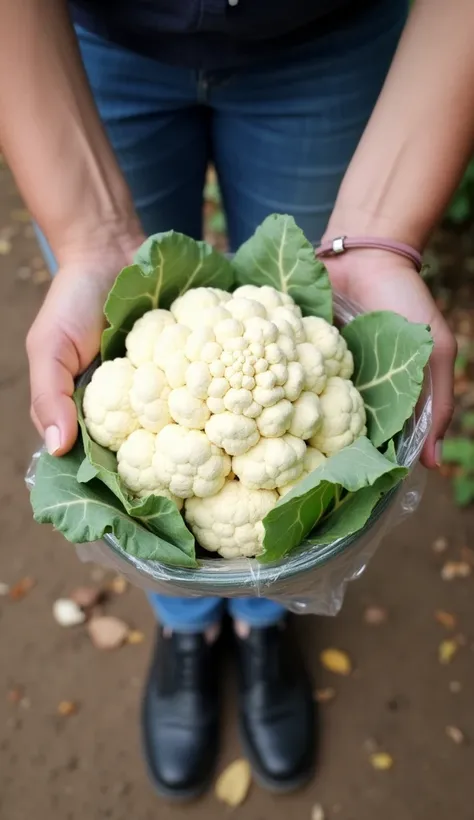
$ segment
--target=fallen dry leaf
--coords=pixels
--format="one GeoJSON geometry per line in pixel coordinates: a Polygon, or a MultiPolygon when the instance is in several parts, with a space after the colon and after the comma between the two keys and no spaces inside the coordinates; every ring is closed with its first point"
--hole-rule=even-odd
{"type": "Polygon", "coordinates": [[[90,587],[82,586],[84,587],[79,587],[73,590],[70,595],[70,599],[82,609],[87,610],[93,608],[100,601],[103,596],[102,591],[95,587],[90,587]]]}
{"type": "Polygon", "coordinates": [[[126,642],[129,644],[134,645],[143,643],[145,641],[145,637],[144,633],[138,630],[130,630],[126,638],[126,642]]]}
{"type": "Polygon", "coordinates": [[[122,575],[118,575],[106,584],[108,590],[117,595],[121,595],[124,594],[128,587],[128,582],[122,575]]]}
{"type": "Polygon", "coordinates": [[[448,544],[448,540],[444,537],[439,537],[432,543],[432,548],[435,553],[442,553],[447,550],[448,544]]]}
{"type": "Polygon", "coordinates": [[[251,771],[250,766],[247,760],[242,758],[234,761],[221,773],[216,782],[215,789],[216,797],[221,801],[232,807],[236,807],[242,804],[247,796],[251,783],[251,771]]]}
{"type": "Polygon", "coordinates": [[[319,804],[315,804],[312,808],[311,815],[311,820],[325,820],[325,813],[323,808],[321,804],[317,803],[319,804]]]}
{"type": "Polygon", "coordinates": [[[88,632],[92,642],[95,647],[102,650],[110,650],[118,648],[125,642],[129,633],[129,628],[125,622],[113,616],[98,616],[91,619],[87,625],[88,632]]]}
{"type": "Polygon", "coordinates": [[[317,689],[314,694],[314,700],[319,703],[326,703],[331,701],[335,698],[336,694],[336,690],[334,688],[328,687],[323,689],[317,689]]]}
{"type": "Polygon", "coordinates": [[[458,727],[454,726],[447,726],[445,730],[447,735],[455,744],[460,745],[465,742],[465,737],[462,731],[458,727]]]}
{"type": "Polygon", "coordinates": [[[370,606],[366,608],[364,615],[364,620],[367,624],[372,625],[379,625],[387,621],[388,614],[386,609],[378,606],[370,606]]]}
{"type": "Polygon", "coordinates": [[[68,717],[77,713],[78,709],[77,703],[73,701],[69,701],[65,700],[66,701],[62,701],[58,704],[57,711],[58,714],[63,717],[68,717]]]}
{"type": "Polygon", "coordinates": [[[56,622],[62,627],[67,628],[79,625],[85,622],[86,616],[84,612],[76,602],[70,599],[63,598],[55,601],[53,605],[53,616],[56,622]]]}
{"type": "Polygon", "coordinates": [[[0,583],[0,598],[9,594],[10,588],[8,584],[1,582],[0,583]]]}
{"type": "Polygon", "coordinates": [[[12,248],[12,244],[8,239],[4,238],[0,238],[0,255],[4,256],[10,254],[12,248]]]}
{"type": "Polygon", "coordinates": [[[385,771],[389,770],[393,767],[394,763],[393,759],[391,755],[385,752],[376,752],[370,756],[370,761],[373,768],[379,771],[385,771]]]}
{"type": "Polygon", "coordinates": [[[458,681],[454,680],[449,682],[449,689],[452,694],[459,694],[462,690],[462,684],[458,681]]]}
{"type": "Polygon", "coordinates": [[[11,600],[17,602],[21,600],[32,590],[36,583],[35,579],[31,577],[25,577],[18,582],[10,588],[8,593],[11,600]]]}
{"type": "Polygon", "coordinates": [[[438,654],[439,662],[444,665],[449,664],[457,652],[458,650],[458,643],[454,640],[443,640],[439,646],[438,650],[438,654]]]}
{"type": "Polygon", "coordinates": [[[447,629],[454,629],[457,624],[457,620],[456,616],[449,612],[442,610],[437,610],[435,613],[435,619],[439,624],[447,629]]]}
{"type": "Polygon", "coordinates": [[[450,561],[444,564],[441,571],[441,578],[446,581],[450,581],[459,578],[466,578],[471,574],[472,570],[470,564],[465,561],[458,562],[450,561]]]}
{"type": "Polygon", "coordinates": [[[320,659],[322,664],[325,669],[335,674],[346,676],[350,675],[352,670],[352,664],[348,654],[340,650],[331,648],[321,651],[320,659]]]}
{"type": "Polygon", "coordinates": [[[7,696],[7,700],[12,704],[18,705],[24,697],[24,693],[21,687],[14,687],[8,691],[7,696]]]}

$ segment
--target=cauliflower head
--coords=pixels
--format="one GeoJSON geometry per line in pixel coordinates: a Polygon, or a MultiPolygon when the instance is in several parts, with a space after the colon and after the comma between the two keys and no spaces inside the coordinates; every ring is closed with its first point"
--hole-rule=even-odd
{"type": "Polygon", "coordinates": [[[132,406],[130,395],[136,371],[136,369],[127,358],[119,358],[112,360],[106,361],[97,368],[85,390],[83,404],[85,423],[90,434],[97,443],[113,451],[117,451],[121,445],[130,434],[139,427],[139,421],[137,415],[132,406]]]}
{"type": "Polygon", "coordinates": [[[330,324],[322,318],[311,316],[307,316],[302,321],[306,336],[306,340],[316,347],[323,355],[326,372],[328,377],[339,376],[346,379],[350,379],[353,375],[354,365],[352,353],[348,350],[346,341],[341,335],[336,327],[330,324]]]}
{"type": "MultiPolygon", "coordinates": [[[[279,327],[263,315],[266,309],[257,301],[242,297],[229,299],[224,305],[229,316],[210,326],[200,326],[181,339],[181,352],[188,364],[182,371],[185,384],[172,390],[168,402],[171,416],[176,423],[191,428],[205,430],[211,441],[231,455],[240,454],[254,445],[260,436],[282,436],[289,429],[293,415],[292,402],[299,398],[307,378],[303,365],[297,362],[297,346],[294,331],[289,321],[279,327]]],[[[163,332],[163,336],[177,334],[176,326],[163,332]]]]}
{"type": "Polygon", "coordinates": [[[210,441],[202,431],[185,428],[175,424],[170,424],[162,429],[156,437],[155,450],[152,461],[155,474],[159,483],[175,496],[183,498],[194,496],[201,498],[213,496],[220,491],[231,469],[231,458],[210,441]]]}
{"type": "Polygon", "coordinates": [[[326,460],[324,454],[311,446],[307,446],[303,461],[303,470],[299,479],[276,489],[281,497],[286,494],[296,486],[301,481],[305,478],[312,472],[322,465],[326,460]]]}
{"type": "Polygon", "coordinates": [[[200,544],[209,551],[219,553],[223,558],[232,559],[240,557],[253,557],[261,551],[264,535],[262,520],[276,504],[279,495],[274,491],[262,489],[252,490],[245,487],[240,481],[226,481],[222,489],[214,496],[202,499],[190,498],[185,502],[185,518],[186,522],[200,544]]]}
{"type": "Polygon", "coordinates": [[[152,465],[155,449],[156,437],[152,432],[142,429],[137,429],[123,443],[117,453],[118,473],[127,489],[136,497],[145,497],[151,494],[163,496],[174,501],[180,510],[184,502],[175,496],[163,485],[158,480],[152,465]]]}
{"type": "Polygon", "coordinates": [[[287,434],[277,438],[261,438],[256,445],[242,455],[235,456],[232,460],[232,471],[240,480],[242,484],[250,489],[265,489],[272,490],[299,479],[303,471],[303,465],[306,448],[304,441],[291,435],[287,434]]]}
{"type": "Polygon", "coordinates": [[[333,455],[351,444],[359,437],[366,434],[366,414],[362,397],[351,381],[340,377],[332,377],[328,379],[326,388],[319,398],[322,412],[322,420],[320,428],[310,440],[310,445],[319,450],[327,456],[333,455]]]}

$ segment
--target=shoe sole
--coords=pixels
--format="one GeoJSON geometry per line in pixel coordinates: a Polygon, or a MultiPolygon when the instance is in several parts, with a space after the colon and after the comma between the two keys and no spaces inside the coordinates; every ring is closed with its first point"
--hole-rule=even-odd
{"type": "Polygon", "coordinates": [[[316,763],[312,763],[310,767],[303,772],[292,778],[284,781],[273,778],[263,770],[250,742],[247,737],[244,729],[239,726],[239,739],[245,756],[250,764],[255,781],[266,790],[275,794],[282,794],[294,792],[306,786],[314,778],[316,767],[316,763]]]}

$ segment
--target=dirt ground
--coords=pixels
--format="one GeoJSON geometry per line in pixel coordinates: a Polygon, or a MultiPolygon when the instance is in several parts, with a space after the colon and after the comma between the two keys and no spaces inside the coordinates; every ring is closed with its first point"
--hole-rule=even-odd
{"type": "MultiPolygon", "coordinates": [[[[143,595],[134,588],[112,598],[106,609],[145,634],[144,642],[107,653],[93,648],[84,628],[61,629],[52,618],[52,603],[78,585],[104,582],[100,569],[78,563],[74,549],[59,536],[33,522],[22,476],[37,440],[28,419],[28,381],[24,335],[44,295],[48,281],[29,225],[7,170],[0,170],[0,592],[0,820],[99,820],[203,818],[227,816],[228,810],[211,794],[191,806],[177,807],[159,801],[150,787],[141,760],[137,718],[141,686],[154,633],[153,619],[143,595]],[[63,700],[77,703],[77,714],[59,716],[57,707],[63,700]],[[24,578],[34,579],[34,586],[21,598],[13,587],[24,578]]],[[[443,581],[441,570],[446,561],[469,562],[474,532],[474,513],[456,511],[446,479],[432,474],[419,513],[388,537],[364,576],[350,588],[342,614],[336,619],[299,618],[295,624],[318,689],[334,688],[334,700],[321,705],[322,749],[318,774],[311,786],[297,795],[275,798],[253,784],[246,802],[233,815],[254,820],[292,815],[300,820],[321,820],[313,807],[319,803],[327,820],[422,820],[473,820],[474,722],[474,563],[471,578],[443,581]],[[320,650],[333,646],[349,653],[355,669],[350,677],[338,677],[320,667],[320,650]],[[389,753],[394,765],[388,772],[375,770],[370,760],[375,750],[389,753]],[[365,623],[368,605],[386,609],[387,621],[377,626],[365,623]],[[434,618],[438,609],[456,617],[451,631],[434,618]],[[439,662],[439,645],[458,650],[448,665],[439,662]]],[[[229,679],[220,769],[241,754],[236,735],[232,685],[229,679]]]]}

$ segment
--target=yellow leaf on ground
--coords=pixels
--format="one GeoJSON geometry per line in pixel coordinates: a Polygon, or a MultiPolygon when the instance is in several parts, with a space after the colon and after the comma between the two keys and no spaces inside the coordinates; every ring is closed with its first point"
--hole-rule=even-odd
{"type": "Polygon", "coordinates": [[[111,592],[116,595],[120,595],[124,594],[128,587],[128,582],[122,575],[118,575],[109,581],[107,585],[107,589],[111,592]]]}
{"type": "Polygon", "coordinates": [[[456,641],[452,640],[443,640],[439,646],[438,653],[439,662],[444,665],[449,664],[458,650],[458,645],[456,641]]]}
{"type": "Polygon", "coordinates": [[[442,580],[449,581],[456,579],[468,577],[472,571],[470,564],[464,561],[457,562],[451,561],[447,561],[442,568],[441,573],[442,580]]]}
{"type": "Polygon", "coordinates": [[[435,619],[439,624],[448,629],[453,629],[457,626],[457,621],[456,616],[449,612],[442,610],[437,610],[435,613],[435,619]]]}
{"type": "Polygon", "coordinates": [[[370,761],[373,768],[379,771],[386,771],[392,768],[394,764],[393,759],[391,755],[385,752],[376,752],[370,756],[370,761]]]}
{"type": "Polygon", "coordinates": [[[12,243],[7,239],[3,238],[0,238],[0,255],[8,255],[11,251],[12,247],[12,243]]]}
{"type": "Polygon", "coordinates": [[[61,701],[58,705],[57,711],[60,716],[64,717],[68,717],[72,715],[77,713],[78,707],[76,703],[72,701],[61,701]]]}
{"type": "Polygon", "coordinates": [[[248,761],[244,759],[237,759],[230,764],[220,775],[215,786],[215,793],[217,798],[231,807],[235,807],[243,803],[248,793],[251,782],[251,770],[248,761]]]}
{"type": "Polygon", "coordinates": [[[128,634],[126,639],[126,643],[136,645],[144,642],[145,638],[144,633],[138,630],[131,630],[128,634]]]}
{"type": "Polygon", "coordinates": [[[352,668],[352,664],[348,654],[340,650],[331,648],[325,650],[321,653],[320,658],[323,667],[332,673],[347,676],[351,674],[352,668]]]}

